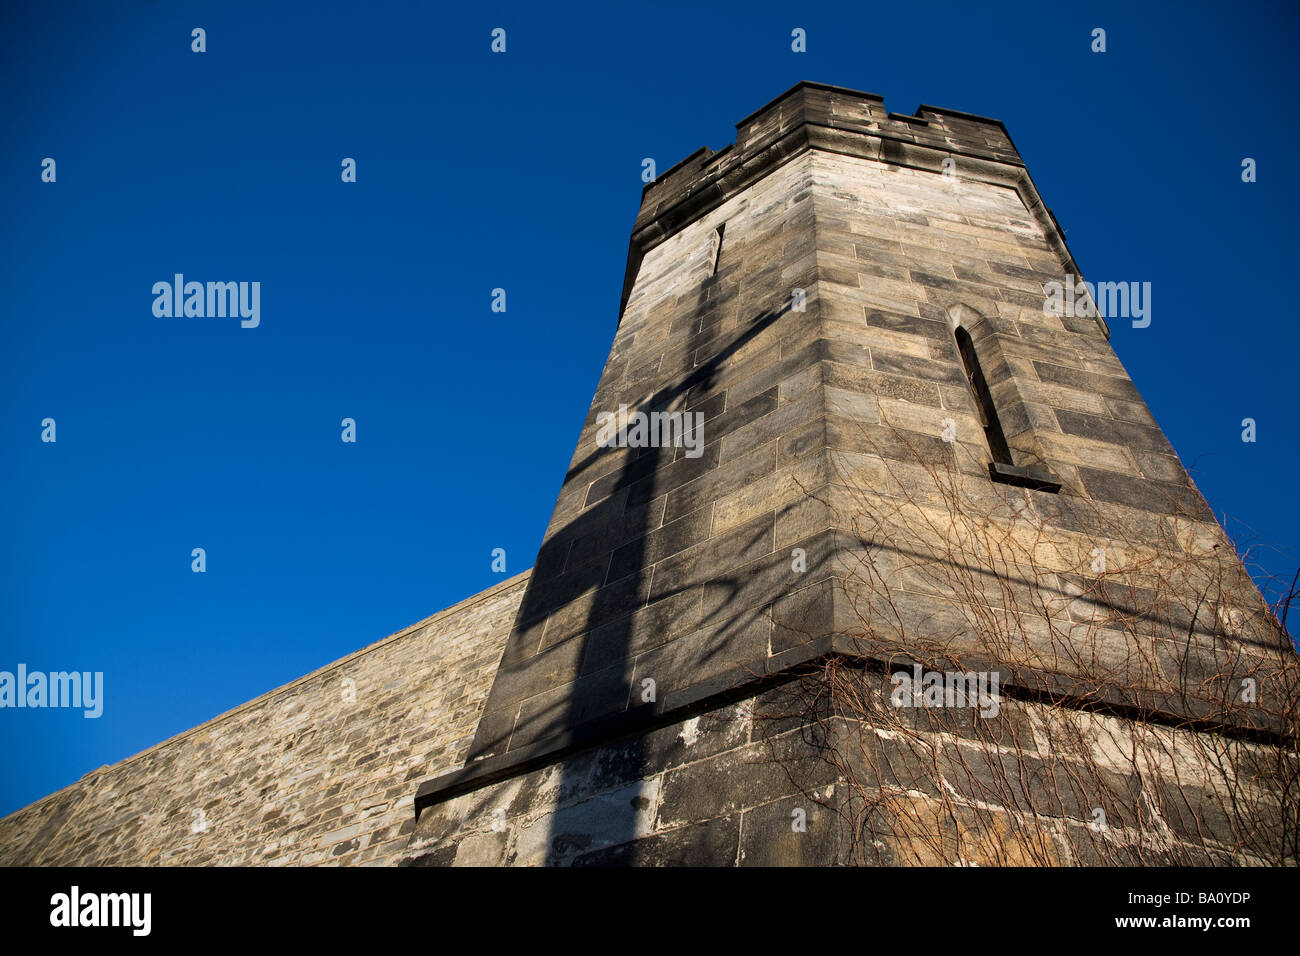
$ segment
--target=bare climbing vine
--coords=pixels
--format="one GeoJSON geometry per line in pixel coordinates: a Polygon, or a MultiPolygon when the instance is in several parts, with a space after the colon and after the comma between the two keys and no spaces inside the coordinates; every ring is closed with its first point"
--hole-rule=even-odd
{"type": "Polygon", "coordinates": [[[840,820],[842,862],[891,864],[1080,865],[1291,864],[1300,859],[1300,664],[1284,624],[1295,582],[1270,604],[1251,578],[1252,549],[1238,553],[1219,527],[1172,502],[1167,515],[1101,505],[1065,486],[1058,495],[991,482],[983,462],[959,444],[941,458],[896,428],[888,450],[859,442],[860,453],[834,452],[831,484],[811,496],[827,508],[843,532],[827,568],[839,600],[836,625],[841,642],[809,671],[764,698],[757,719],[786,733],[796,721],[840,782],[831,790],[807,793],[840,820]]]}

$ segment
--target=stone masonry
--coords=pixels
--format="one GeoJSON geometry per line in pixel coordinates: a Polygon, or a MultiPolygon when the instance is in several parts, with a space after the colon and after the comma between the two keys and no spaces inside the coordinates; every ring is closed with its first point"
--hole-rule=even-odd
{"type": "Polygon", "coordinates": [[[900,116],[871,94],[803,82],[739,123],[734,146],[696,152],[646,186],[632,234],[617,332],[533,569],[361,652],[86,779],[0,822],[3,860],[18,863],[403,863],[407,865],[840,864],[1295,864],[1300,821],[1296,654],[1110,346],[1105,318],[1044,310],[1044,284],[1082,274],[1001,122],[934,106],[900,116]],[[603,416],[620,411],[699,417],[701,445],[602,443],[603,416]],[[937,698],[906,680],[938,674],[937,698]],[[996,682],[966,701],[977,679],[996,682]]]}
{"type": "Polygon", "coordinates": [[[415,819],[411,807],[415,784],[434,768],[450,768],[462,764],[528,575],[527,571],[389,637],[119,763],[92,772],[78,782],[0,821],[0,865],[288,865],[393,863],[403,851],[415,819]]]}
{"type": "Polygon", "coordinates": [[[871,95],[805,82],[738,124],[735,146],[697,152],[647,186],[632,237],[620,324],[464,768],[425,782],[408,864],[683,862],[1275,862],[1294,859],[1295,719],[1295,656],[1110,346],[1104,318],[1045,312],[1045,283],[1081,274],[1000,122],[930,106],[900,117],[871,95]],[[888,708],[894,675],[916,664],[941,673],[1000,676],[998,716],[967,724],[968,711],[888,708]],[[699,413],[704,453],[601,444],[601,416],[624,406],[641,413],[699,413]],[[979,369],[960,354],[964,335],[979,369]]]}

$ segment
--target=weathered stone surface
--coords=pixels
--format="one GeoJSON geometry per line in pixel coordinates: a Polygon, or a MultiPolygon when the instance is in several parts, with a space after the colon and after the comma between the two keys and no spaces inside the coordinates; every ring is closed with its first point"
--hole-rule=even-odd
{"type": "Polygon", "coordinates": [[[405,849],[414,820],[411,804],[417,780],[462,763],[528,576],[526,572],[347,657],[119,763],[99,769],[73,785],[0,821],[0,863],[7,865],[333,865],[393,863],[405,849]]]}

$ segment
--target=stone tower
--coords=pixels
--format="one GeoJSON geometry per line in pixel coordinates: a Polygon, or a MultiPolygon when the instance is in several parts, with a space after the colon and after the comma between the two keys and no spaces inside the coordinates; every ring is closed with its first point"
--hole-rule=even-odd
{"type": "Polygon", "coordinates": [[[1000,121],[923,105],[914,116],[887,112],[878,96],[804,82],[739,123],[733,147],[697,151],[648,185],[633,229],[618,330],[463,767],[422,784],[409,864],[1278,862],[1295,858],[1295,655],[1116,356],[1059,230],[1000,121]],[[1069,310],[1047,305],[1052,282],[1079,296],[1069,310]]]}
{"type": "Polygon", "coordinates": [[[1070,253],[1001,122],[926,106],[912,116],[889,113],[874,95],[803,82],[739,124],[733,147],[696,152],[646,187],[632,235],[618,329],[534,568],[0,819],[0,865],[299,864],[1109,864],[1296,863],[1300,827],[1296,654],[1118,360],[1070,253]]]}

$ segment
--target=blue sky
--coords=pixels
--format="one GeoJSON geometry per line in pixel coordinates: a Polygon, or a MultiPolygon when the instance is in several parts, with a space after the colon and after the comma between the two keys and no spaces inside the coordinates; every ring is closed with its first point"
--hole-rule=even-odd
{"type": "Polygon", "coordinates": [[[699,147],[731,143],[736,122],[804,78],[880,93],[896,112],[927,102],[1004,120],[1088,279],[1152,282],[1152,325],[1140,330],[1116,320],[1112,343],[1173,444],[1232,533],[1260,536],[1266,570],[1289,578],[1300,560],[1294,367],[1299,335],[1291,301],[1297,195],[1293,16],[1283,5],[694,3],[633,5],[391,4],[145,3],[8,4],[0,37],[0,272],[5,300],[0,378],[0,669],[104,671],[105,713],[96,721],[62,710],[0,710],[0,813],[5,813],[495,584],[490,551],[504,547],[510,575],[531,566],[612,338],[644,157],[663,171],[699,147]],[[261,326],[244,330],[236,319],[155,318],[151,287],[179,272],[194,280],[261,282],[261,326]],[[1242,158],[1258,160],[1258,183],[1241,182],[1242,158]],[[340,182],[342,158],[357,159],[357,183],[340,182]],[[206,29],[207,53],[191,52],[191,28],[206,29]],[[507,53],[489,51],[494,27],[507,30],[507,53]],[[357,443],[339,440],[343,417],[356,419],[357,443]],[[1093,28],[1107,29],[1107,52],[1090,52],[1093,28]],[[807,53],[790,51],[793,28],[807,30],[807,53]],[[56,419],[57,443],[40,441],[42,419],[56,419]],[[1257,420],[1258,441],[1240,441],[1244,417],[1257,420]],[[490,311],[492,289],[506,289],[507,312],[490,311]],[[207,572],[190,571],[194,547],[206,549],[207,572]],[[41,182],[43,158],[56,159],[57,182],[41,182]]]}

